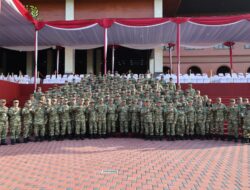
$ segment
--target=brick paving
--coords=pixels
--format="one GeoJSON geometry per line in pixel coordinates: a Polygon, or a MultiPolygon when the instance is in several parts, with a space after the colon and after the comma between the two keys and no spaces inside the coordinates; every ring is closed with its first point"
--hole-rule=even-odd
{"type": "Polygon", "coordinates": [[[0,146],[0,190],[27,190],[31,189],[48,190],[52,189],[73,190],[87,189],[96,190],[115,189],[147,190],[158,189],[181,190],[185,189],[190,190],[209,190],[218,189],[233,190],[250,189],[250,145],[243,145],[239,143],[216,141],[201,141],[197,140],[193,141],[177,141],[173,142],[163,141],[146,141],[139,139],[124,139],[113,138],[105,139],[77,141],[45,142],[33,143],[4,146],[0,146]]]}

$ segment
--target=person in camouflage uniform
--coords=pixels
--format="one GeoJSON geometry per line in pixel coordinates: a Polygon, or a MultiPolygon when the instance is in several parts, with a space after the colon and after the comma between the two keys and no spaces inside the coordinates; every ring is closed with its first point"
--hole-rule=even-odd
{"type": "Polygon", "coordinates": [[[86,135],[86,109],[87,109],[85,105],[84,104],[85,100],[82,98],[78,100],[80,101],[79,102],[77,106],[75,106],[73,111],[76,119],[75,120],[75,131],[76,139],[79,140],[77,139],[81,139],[83,140],[86,135]]]}
{"type": "Polygon", "coordinates": [[[136,135],[138,135],[138,134],[140,130],[140,124],[139,117],[140,107],[138,105],[138,101],[137,99],[133,99],[133,103],[129,108],[129,112],[131,120],[131,132],[136,135]]]}
{"type": "Polygon", "coordinates": [[[128,106],[126,104],[126,100],[123,100],[121,104],[118,108],[117,113],[118,111],[119,121],[120,133],[124,136],[126,136],[128,133],[128,127],[129,111],[128,113],[129,109],[128,106]]]}
{"type": "Polygon", "coordinates": [[[185,111],[181,104],[178,104],[177,107],[178,115],[177,113],[176,129],[177,138],[181,140],[183,140],[184,139],[185,127],[187,124],[187,119],[185,111]]]}
{"type": "Polygon", "coordinates": [[[45,108],[43,104],[43,101],[40,100],[37,106],[32,111],[34,115],[34,129],[35,141],[39,141],[37,140],[43,141],[45,136],[45,125],[47,121],[46,112],[45,108]]]}
{"type": "Polygon", "coordinates": [[[55,98],[53,98],[52,101],[52,105],[47,108],[47,112],[49,120],[49,139],[50,141],[55,139],[58,140],[59,140],[60,130],[60,123],[58,109],[59,108],[57,103],[57,99],[55,98]]]}
{"type": "Polygon", "coordinates": [[[242,114],[243,120],[243,132],[242,143],[249,143],[250,141],[250,104],[248,104],[247,103],[246,108],[242,114]]]}
{"type": "Polygon", "coordinates": [[[65,138],[66,132],[67,134],[70,140],[71,138],[72,140],[72,131],[71,124],[70,113],[71,109],[69,105],[68,104],[68,99],[64,99],[63,105],[60,106],[58,110],[59,114],[61,114],[61,135],[60,133],[62,141],[65,138]]]}
{"type": "Polygon", "coordinates": [[[94,138],[97,137],[97,113],[95,107],[95,103],[93,100],[90,102],[90,106],[88,107],[86,112],[88,116],[89,132],[90,138],[94,138]]]}
{"type": "Polygon", "coordinates": [[[176,128],[175,128],[177,120],[178,114],[177,110],[173,105],[173,103],[169,103],[167,108],[165,108],[164,113],[165,127],[166,135],[168,140],[175,140],[175,134],[176,128]]]}
{"type": "Polygon", "coordinates": [[[196,117],[195,122],[196,120],[196,127],[195,125],[196,129],[196,133],[201,140],[204,140],[205,138],[206,130],[205,130],[206,114],[206,110],[204,106],[203,107],[203,103],[201,99],[199,102],[198,100],[196,111],[196,117]]]}
{"type": "Polygon", "coordinates": [[[1,99],[0,102],[0,133],[1,145],[7,145],[6,140],[8,129],[8,108],[6,106],[6,101],[5,99],[1,99]]]}
{"type": "Polygon", "coordinates": [[[188,106],[187,106],[185,111],[187,120],[186,131],[186,137],[191,139],[192,140],[194,139],[194,135],[195,133],[194,128],[195,130],[196,117],[196,113],[195,109],[193,105],[193,100],[189,100],[188,106]]]}
{"type": "Polygon", "coordinates": [[[217,141],[220,137],[222,141],[223,139],[224,141],[224,122],[226,118],[227,114],[227,110],[226,106],[222,103],[221,102],[221,98],[217,98],[217,100],[216,105],[215,103],[213,108],[214,112],[215,120],[216,136],[215,138],[217,141]]]}
{"type": "Polygon", "coordinates": [[[143,125],[144,123],[144,135],[146,140],[152,139],[154,135],[153,117],[153,110],[150,104],[149,105],[149,100],[147,99],[144,101],[144,105],[142,109],[141,110],[141,115],[143,116],[144,120],[143,125]]]}
{"type": "Polygon", "coordinates": [[[113,103],[113,99],[109,99],[109,103],[107,109],[107,134],[110,135],[112,131],[112,134],[115,134],[116,132],[116,124],[117,118],[118,116],[116,112],[117,108],[115,104],[113,103]]]}
{"type": "Polygon", "coordinates": [[[241,109],[235,104],[235,100],[233,99],[230,100],[230,105],[227,110],[228,111],[227,115],[228,121],[228,139],[229,141],[233,139],[234,137],[234,141],[237,142],[238,142],[238,136],[239,138],[238,130],[238,126],[240,122],[239,123],[240,114],[239,110],[241,109]]]}
{"type": "Polygon", "coordinates": [[[20,139],[21,127],[21,108],[19,108],[19,102],[18,100],[14,100],[13,103],[13,107],[10,108],[8,112],[10,124],[11,140],[11,144],[14,145],[16,143],[20,143],[20,139]]]}
{"type": "Polygon", "coordinates": [[[98,130],[98,134],[101,138],[102,137],[106,138],[106,129],[107,131],[106,124],[107,108],[107,106],[103,103],[103,99],[102,98],[99,100],[99,104],[96,106],[97,116],[98,130]]]}
{"type": "Polygon", "coordinates": [[[32,130],[33,117],[32,112],[32,107],[31,107],[32,105],[30,100],[28,100],[25,104],[24,108],[22,110],[23,127],[23,133],[24,143],[27,143],[29,140],[30,131],[32,130]]]}
{"type": "Polygon", "coordinates": [[[215,135],[214,119],[214,115],[212,105],[212,100],[210,99],[208,99],[206,107],[206,119],[205,128],[207,139],[211,139],[213,137],[211,136],[212,134],[215,135]],[[213,132],[214,130],[214,134],[213,132]]]}
{"type": "Polygon", "coordinates": [[[154,123],[155,131],[154,129],[155,133],[156,139],[162,140],[163,134],[163,116],[164,112],[163,108],[161,104],[161,100],[159,99],[155,108],[154,109],[154,123]]]}

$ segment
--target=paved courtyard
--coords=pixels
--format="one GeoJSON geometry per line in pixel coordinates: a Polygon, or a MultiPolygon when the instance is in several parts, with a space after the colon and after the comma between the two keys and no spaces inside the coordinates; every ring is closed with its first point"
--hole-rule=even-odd
{"type": "Polygon", "coordinates": [[[250,145],[236,144],[232,142],[212,141],[177,141],[173,142],[163,141],[146,141],[138,139],[124,139],[113,138],[109,139],[94,140],[51,142],[34,143],[4,146],[0,146],[0,190],[27,190],[31,189],[48,190],[53,189],[72,190],[89,189],[93,190],[110,189],[139,189],[143,190],[162,189],[178,189],[183,190],[196,189],[208,190],[216,189],[235,190],[250,189],[250,145]]]}

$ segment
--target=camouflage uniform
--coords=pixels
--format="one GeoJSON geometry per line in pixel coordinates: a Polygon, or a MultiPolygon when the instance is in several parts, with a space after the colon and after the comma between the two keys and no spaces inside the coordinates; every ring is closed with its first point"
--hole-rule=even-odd
{"type": "Polygon", "coordinates": [[[178,113],[177,110],[173,105],[171,102],[167,108],[166,108],[164,112],[165,112],[164,116],[165,122],[165,128],[166,134],[167,136],[171,136],[171,140],[174,140],[176,128],[175,129],[177,120],[178,117],[178,113]]]}
{"type": "Polygon", "coordinates": [[[148,139],[150,134],[151,138],[152,138],[154,134],[153,119],[153,111],[149,105],[148,106],[149,100],[146,100],[145,103],[146,103],[141,110],[141,115],[143,115],[144,120],[143,125],[144,123],[144,134],[147,140],[148,139]]]}
{"type": "Polygon", "coordinates": [[[97,134],[97,113],[95,107],[94,102],[92,99],[91,104],[88,108],[87,111],[88,118],[89,128],[89,133],[91,138],[96,136],[97,134]]]}
{"type": "Polygon", "coordinates": [[[134,135],[136,133],[137,135],[140,131],[140,124],[139,113],[140,109],[138,105],[137,99],[134,99],[133,102],[134,103],[130,106],[129,111],[130,116],[131,120],[131,131],[134,135]]]}
{"type": "Polygon", "coordinates": [[[184,108],[180,105],[178,105],[177,108],[178,113],[176,125],[176,134],[178,135],[178,139],[179,137],[182,141],[185,131],[185,126],[187,123],[186,112],[185,114],[184,108]]]}
{"type": "Polygon", "coordinates": [[[6,104],[6,100],[2,100],[4,99],[0,100],[1,105],[0,106],[0,133],[1,145],[6,145],[6,140],[8,129],[8,108],[4,105],[6,104]]]}
{"type": "Polygon", "coordinates": [[[215,104],[213,110],[214,108],[215,114],[215,123],[216,133],[218,136],[216,137],[219,137],[220,136],[223,141],[224,137],[224,121],[226,117],[227,113],[227,109],[225,105],[221,103],[221,99],[219,98],[217,98],[217,103],[215,104]]]}
{"type": "Polygon", "coordinates": [[[205,129],[206,115],[206,110],[203,106],[203,102],[202,101],[198,102],[198,106],[196,110],[196,134],[200,136],[203,141],[204,138],[206,133],[205,129]]]}
{"type": "Polygon", "coordinates": [[[163,135],[163,112],[164,114],[163,110],[164,111],[161,105],[161,100],[158,100],[157,106],[155,107],[154,112],[154,120],[155,130],[155,134],[161,141],[161,139],[163,135]]]}
{"type": "Polygon", "coordinates": [[[82,99],[80,104],[74,108],[74,114],[76,119],[75,120],[75,133],[78,140],[80,136],[81,139],[84,139],[84,137],[86,134],[86,118],[85,116],[87,107],[83,104],[84,100],[85,99],[82,99]]]}
{"type": "Polygon", "coordinates": [[[24,108],[22,110],[23,127],[23,135],[24,141],[26,144],[29,140],[30,131],[32,130],[32,126],[33,118],[32,113],[31,102],[29,101],[27,101],[24,108]]]}
{"type": "Polygon", "coordinates": [[[118,115],[117,117],[116,109],[117,109],[115,104],[113,104],[113,100],[111,99],[110,98],[109,103],[107,110],[107,133],[110,134],[111,132],[114,133],[116,132],[116,122],[118,115]]]}
{"type": "Polygon", "coordinates": [[[58,108],[59,108],[57,104],[56,98],[52,100],[52,105],[50,107],[49,106],[47,110],[49,121],[49,132],[50,140],[53,140],[55,136],[57,140],[59,140],[60,130],[60,124],[58,108]]]}
{"type": "Polygon", "coordinates": [[[14,106],[10,108],[8,112],[10,124],[11,140],[11,144],[19,143],[20,142],[19,137],[20,139],[21,127],[21,109],[17,106],[19,105],[19,101],[17,100],[14,101],[14,106]]]}
{"type": "Polygon", "coordinates": [[[44,103],[41,101],[40,101],[37,107],[33,110],[32,110],[34,114],[34,133],[36,140],[35,138],[36,142],[39,138],[39,136],[41,141],[45,140],[44,139],[45,133],[45,125],[47,121],[45,108],[44,108],[42,104],[44,103]]]}
{"type": "Polygon", "coordinates": [[[234,136],[236,143],[238,140],[238,135],[239,137],[238,133],[239,117],[239,107],[235,104],[235,100],[233,99],[231,99],[230,102],[231,105],[229,106],[227,110],[228,110],[228,117],[227,115],[228,121],[228,140],[231,140],[234,136]]]}
{"type": "Polygon", "coordinates": [[[106,134],[106,122],[107,110],[107,106],[103,103],[103,99],[101,99],[99,104],[96,107],[97,115],[98,129],[98,133],[100,136],[104,136],[105,138],[106,134]]]}
{"type": "Polygon", "coordinates": [[[250,104],[247,104],[246,106],[246,110],[242,113],[243,121],[243,135],[242,142],[245,143],[249,143],[250,137],[250,104]]]}
{"type": "Polygon", "coordinates": [[[186,111],[185,109],[187,119],[186,134],[188,137],[190,134],[190,138],[193,139],[194,132],[196,120],[196,112],[194,107],[192,103],[194,102],[191,100],[189,100],[189,104],[186,109],[186,111]]]}
{"type": "Polygon", "coordinates": [[[64,104],[59,107],[58,111],[61,115],[61,136],[62,138],[66,135],[66,131],[67,133],[70,139],[71,137],[72,139],[72,131],[71,124],[70,113],[71,109],[69,105],[68,106],[68,101],[67,99],[64,100],[64,104]]]}
{"type": "Polygon", "coordinates": [[[205,131],[207,132],[205,132],[207,136],[207,138],[210,138],[210,134],[212,133],[212,128],[214,128],[214,119],[213,114],[214,116],[212,108],[211,100],[210,98],[208,105],[207,103],[206,112],[206,116],[205,131]]]}
{"type": "Polygon", "coordinates": [[[127,107],[126,102],[127,101],[123,100],[122,105],[118,108],[117,112],[118,111],[119,120],[120,132],[120,133],[124,134],[123,133],[127,134],[128,132],[128,121],[129,117],[128,112],[128,105],[127,107]]]}

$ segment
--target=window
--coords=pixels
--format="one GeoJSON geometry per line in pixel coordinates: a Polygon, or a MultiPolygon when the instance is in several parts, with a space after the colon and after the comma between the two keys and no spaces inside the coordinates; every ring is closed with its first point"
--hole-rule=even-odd
{"type": "Polygon", "coordinates": [[[244,49],[250,49],[250,44],[245,44],[244,47],[244,49]]]}
{"type": "Polygon", "coordinates": [[[163,69],[163,73],[166,74],[170,74],[170,67],[164,66],[163,69]]]}
{"type": "Polygon", "coordinates": [[[219,73],[223,73],[225,76],[225,73],[231,73],[230,68],[227,66],[222,66],[218,68],[217,71],[217,76],[219,73]]]}
{"type": "Polygon", "coordinates": [[[214,46],[214,49],[221,50],[229,49],[229,47],[224,45],[225,44],[221,44],[214,46]]]}
{"type": "Polygon", "coordinates": [[[250,73],[250,66],[247,71],[247,73],[250,73]]]}
{"type": "Polygon", "coordinates": [[[187,70],[187,74],[193,73],[194,74],[202,74],[202,70],[197,66],[192,66],[187,70]]]}

